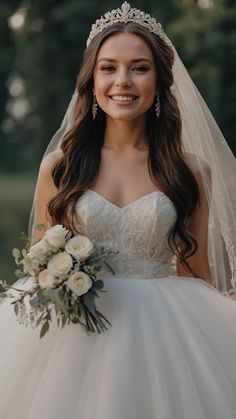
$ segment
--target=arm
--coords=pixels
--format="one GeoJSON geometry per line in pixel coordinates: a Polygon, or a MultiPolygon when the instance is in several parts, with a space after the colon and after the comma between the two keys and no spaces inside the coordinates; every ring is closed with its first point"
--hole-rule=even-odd
{"type": "MultiPolygon", "coordinates": [[[[212,285],[213,285],[213,281],[210,270],[208,259],[208,230],[209,208],[200,173],[195,163],[193,155],[188,156],[187,163],[192,171],[197,181],[200,193],[200,205],[196,208],[194,213],[189,221],[188,230],[196,240],[198,244],[198,249],[193,256],[187,258],[187,262],[195,273],[197,277],[201,278],[212,285]]],[[[190,272],[188,272],[177,260],[177,276],[192,276],[190,272]]],[[[211,171],[209,166],[206,162],[204,168],[206,176],[211,180],[211,171]]],[[[181,250],[184,244],[180,241],[179,246],[181,250]]]]}
{"type": "Polygon", "coordinates": [[[50,200],[56,195],[57,191],[52,176],[52,170],[56,162],[61,156],[61,152],[57,151],[47,155],[42,161],[40,166],[38,178],[36,187],[35,202],[35,224],[36,226],[33,237],[33,242],[40,240],[43,236],[45,232],[50,226],[52,224],[52,220],[47,210],[47,205],[50,200]]]}

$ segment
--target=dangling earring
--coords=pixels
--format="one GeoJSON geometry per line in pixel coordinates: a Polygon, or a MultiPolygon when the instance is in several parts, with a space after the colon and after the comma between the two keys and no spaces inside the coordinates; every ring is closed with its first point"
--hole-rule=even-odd
{"type": "Polygon", "coordinates": [[[93,120],[95,119],[97,114],[98,109],[97,100],[96,102],[96,97],[94,94],[93,98],[92,111],[93,120]]]}
{"type": "Polygon", "coordinates": [[[155,107],[155,112],[158,119],[160,115],[160,98],[158,94],[157,97],[155,107]]]}

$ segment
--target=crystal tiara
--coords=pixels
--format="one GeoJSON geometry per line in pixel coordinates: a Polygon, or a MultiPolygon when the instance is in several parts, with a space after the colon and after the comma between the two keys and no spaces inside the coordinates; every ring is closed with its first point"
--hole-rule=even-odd
{"type": "Polygon", "coordinates": [[[90,43],[95,36],[106,28],[116,23],[121,22],[127,23],[130,22],[134,22],[146,27],[149,31],[154,33],[159,36],[162,40],[167,41],[168,40],[160,23],[156,21],[156,19],[148,14],[138,9],[131,8],[130,4],[125,1],[120,8],[116,9],[106,13],[98,19],[96,21],[92,26],[86,45],[88,47],[90,43]]]}

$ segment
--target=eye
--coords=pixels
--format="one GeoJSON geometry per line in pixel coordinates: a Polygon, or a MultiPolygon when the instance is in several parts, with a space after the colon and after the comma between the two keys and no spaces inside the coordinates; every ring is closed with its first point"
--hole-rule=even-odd
{"type": "Polygon", "coordinates": [[[101,70],[109,71],[114,69],[114,67],[108,66],[104,67],[102,67],[101,70]]]}
{"type": "Polygon", "coordinates": [[[144,72],[149,70],[149,68],[142,66],[137,66],[139,67],[135,67],[134,70],[140,71],[144,71],[144,72]]]}

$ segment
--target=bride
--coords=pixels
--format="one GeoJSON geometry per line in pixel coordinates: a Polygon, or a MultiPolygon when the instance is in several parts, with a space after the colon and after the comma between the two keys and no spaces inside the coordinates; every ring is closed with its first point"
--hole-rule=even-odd
{"type": "Polygon", "coordinates": [[[98,246],[105,245],[120,253],[109,257],[116,276],[104,271],[103,278],[107,291],[96,303],[113,325],[103,333],[86,335],[78,325],[70,324],[60,331],[54,323],[42,341],[35,330],[18,325],[11,306],[5,299],[0,306],[1,355],[0,360],[0,417],[6,419],[178,419],[235,419],[236,409],[236,334],[235,330],[236,302],[223,296],[235,283],[235,204],[233,193],[236,171],[235,160],[217,127],[209,111],[189,77],[174,48],[159,23],[139,10],[133,9],[125,2],[120,9],[108,13],[93,25],[78,78],[77,86],[60,129],[51,141],[40,166],[30,226],[33,241],[40,239],[49,225],[62,224],[88,237],[98,246]]]}

